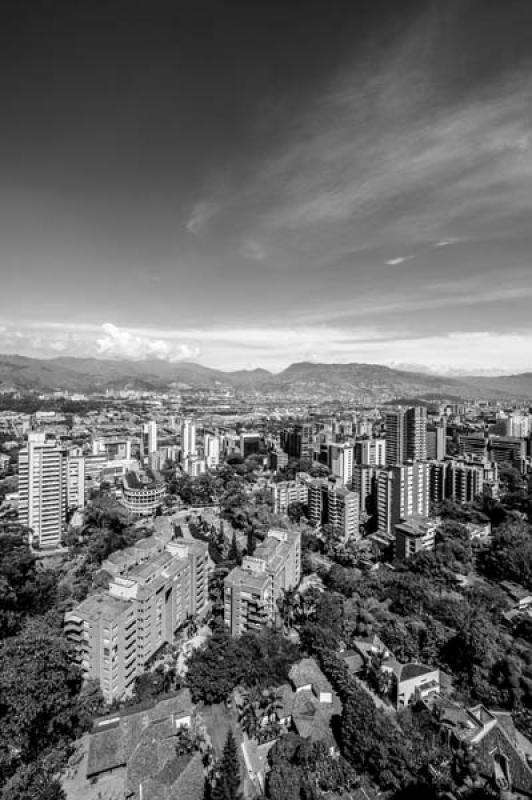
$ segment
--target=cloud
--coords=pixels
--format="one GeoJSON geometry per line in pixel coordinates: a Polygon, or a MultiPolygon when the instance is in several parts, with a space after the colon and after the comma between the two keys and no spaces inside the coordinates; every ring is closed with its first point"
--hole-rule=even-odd
{"type": "Polygon", "coordinates": [[[102,325],[103,335],[96,340],[97,354],[103,357],[118,358],[125,358],[135,360],[153,358],[168,361],[190,360],[198,357],[200,353],[199,348],[185,344],[178,345],[163,338],[153,338],[148,335],[139,335],[127,329],[120,328],[111,323],[106,323],[102,325]]]}
{"type": "Polygon", "coordinates": [[[216,206],[210,202],[200,202],[194,207],[186,225],[187,230],[194,235],[200,235],[205,229],[209,221],[215,214],[217,210],[216,206]]]}
{"type": "Polygon", "coordinates": [[[262,246],[257,242],[253,240],[249,240],[244,243],[242,250],[242,253],[245,257],[253,260],[262,261],[265,259],[265,252],[262,246]]]}
{"type": "Polygon", "coordinates": [[[437,242],[434,243],[434,247],[437,248],[441,248],[445,247],[450,246],[456,243],[458,241],[455,239],[448,239],[444,240],[441,240],[437,242]]]}
{"type": "Polygon", "coordinates": [[[412,256],[408,256],[406,257],[398,257],[390,259],[385,262],[387,265],[394,266],[399,265],[413,258],[412,256]]]}

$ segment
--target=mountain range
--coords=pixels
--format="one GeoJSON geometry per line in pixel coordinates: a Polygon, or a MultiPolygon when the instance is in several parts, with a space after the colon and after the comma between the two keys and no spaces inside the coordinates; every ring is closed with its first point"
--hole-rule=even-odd
{"type": "Polygon", "coordinates": [[[532,398],[532,372],[500,376],[469,376],[451,377],[391,368],[382,365],[353,363],[331,364],[308,362],[294,363],[278,374],[262,369],[234,371],[223,371],[188,362],[169,362],[155,359],[138,361],[67,357],[39,359],[13,355],[0,355],[0,389],[49,391],[61,389],[76,392],[89,392],[123,388],[163,390],[172,386],[198,388],[214,388],[221,385],[264,393],[270,392],[307,395],[343,394],[347,392],[375,395],[391,393],[401,397],[441,396],[463,398],[474,397],[497,398],[532,398]]]}

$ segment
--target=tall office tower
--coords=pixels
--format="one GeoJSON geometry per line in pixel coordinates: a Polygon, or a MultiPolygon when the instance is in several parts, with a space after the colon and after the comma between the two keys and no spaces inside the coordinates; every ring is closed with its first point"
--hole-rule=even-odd
{"type": "Polygon", "coordinates": [[[359,464],[375,466],[385,466],[386,462],[386,440],[382,438],[376,439],[367,439],[357,441],[355,445],[355,461],[359,464]]]}
{"type": "Polygon", "coordinates": [[[342,485],[350,485],[353,473],[354,450],[353,445],[347,443],[342,444],[328,443],[328,465],[331,470],[332,474],[338,478],[342,485]]]}
{"type": "Polygon", "coordinates": [[[187,456],[196,456],[196,426],[195,421],[191,418],[183,418],[181,425],[181,459],[184,460],[187,456]]]}
{"type": "Polygon", "coordinates": [[[204,458],[208,469],[215,468],[219,465],[220,457],[220,440],[219,435],[207,433],[204,436],[204,458]]]}
{"type": "Polygon", "coordinates": [[[67,484],[66,488],[67,492],[67,507],[69,510],[74,509],[82,509],[85,505],[85,459],[80,456],[67,456],[66,469],[67,475],[66,480],[67,484]]]}
{"type": "Polygon", "coordinates": [[[426,437],[427,455],[427,459],[440,461],[444,459],[446,454],[446,443],[447,431],[445,418],[439,422],[432,425],[427,425],[426,437]]]}
{"type": "Polygon", "coordinates": [[[376,482],[377,500],[377,524],[380,532],[391,533],[395,524],[412,516],[428,516],[429,510],[429,464],[421,462],[417,462],[410,464],[398,465],[381,470],[377,474],[376,482]]]}
{"type": "Polygon", "coordinates": [[[242,566],[234,568],[226,577],[224,583],[224,621],[233,636],[238,636],[247,631],[256,630],[273,621],[277,612],[276,602],[284,590],[288,590],[298,587],[301,575],[301,533],[274,529],[268,531],[267,537],[256,549],[253,556],[244,557],[242,566]]]}
{"type": "Polygon", "coordinates": [[[423,461],[427,458],[426,429],[427,419],[426,408],[417,406],[406,409],[402,408],[393,411],[387,412],[385,416],[386,460],[389,465],[401,464],[407,461],[423,461]]]}
{"type": "Polygon", "coordinates": [[[46,440],[45,434],[33,432],[28,434],[27,445],[19,452],[19,522],[31,529],[30,540],[33,546],[41,548],[55,547],[59,544],[66,515],[67,487],[66,472],[66,458],[63,452],[54,441],[46,440]]]}
{"type": "Polygon", "coordinates": [[[155,421],[150,421],[143,424],[141,436],[141,453],[142,457],[147,458],[157,451],[157,425],[155,421]]]}
{"type": "Polygon", "coordinates": [[[260,451],[261,441],[261,436],[258,432],[248,431],[240,434],[239,441],[239,447],[241,456],[245,458],[260,451]]]}
{"type": "Polygon", "coordinates": [[[281,439],[281,446],[290,457],[311,461],[313,457],[314,439],[314,423],[295,423],[292,428],[282,432],[281,439]]]}

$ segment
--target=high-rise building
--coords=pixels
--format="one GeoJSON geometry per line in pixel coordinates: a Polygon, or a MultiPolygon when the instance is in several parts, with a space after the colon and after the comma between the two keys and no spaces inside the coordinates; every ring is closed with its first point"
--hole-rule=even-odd
{"type": "Polygon", "coordinates": [[[357,464],[376,466],[385,466],[387,462],[386,459],[386,440],[381,437],[376,439],[365,439],[357,441],[355,445],[355,460],[357,464]]]}
{"type": "Polygon", "coordinates": [[[427,416],[425,407],[416,406],[409,408],[400,408],[386,413],[385,418],[386,460],[389,465],[401,464],[410,461],[425,461],[427,456],[426,432],[427,416]]]}
{"type": "Polygon", "coordinates": [[[207,468],[211,469],[215,468],[219,465],[220,457],[220,437],[216,434],[206,433],[204,436],[204,457],[207,468]]]}
{"type": "Polygon", "coordinates": [[[322,520],[325,524],[331,525],[335,532],[345,539],[358,539],[360,535],[360,496],[356,493],[338,485],[333,481],[329,481],[323,505],[322,520]]]}
{"type": "Polygon", "coordinates": [[[353,473],[354,449],[352,444],[344,444],[328,443],[328,465],[333,475],[344,485],[350,485],[353,473]]]}
{"type": "Polygon", "coordinates": [[[282,431],[281,438],[281,446],[290,457],[305,460],[312,461],[314,445],[314,431],[315,427],[313,423],[307,422],[305,423],[296,423],[290,429],[282,431]]]}
{"type": "Polygon", "coordinates": [[[429,464],[422,462],[415,462],[409,464],[397,465],[378,471],[376,479],[377,507],[377,523],[379,532],[391,533],[395,524],[412,516],[428,516],[429,510],[429,464]]]}
{"type": "Polygon", "coordinates": [[[69,510],[74,509],[82,509],[85,505],[85,459],[81,456],[72,456],[68,455],[66,463],[67,499],[67,507],[69,510]]]}
{"type": "Polygon", "coordinates": [[[261,444],[261,436],[258,432],[249,431],[247,432],[241,432],[239,440],[239,447],[242,458],[246,458],[249,456],[259,452],[261,444]]]}
{"type": "Polygon", "coordinates": [[[141,437],[141,456],[146,459],[157,451],[157,424],[154,420],[143,423],[141,437]]]}
{"type": "Polygon", "coordinates": [[[484,469],[482,464],[475,463],[454,459],[447,459],[443,461],[433,461],[429,463],[430,486],[430,501],[438,503],[446,499],[450,499],[459,503],[470,503],[483,491],[484,481],[484,469]]]}
{"type": "Polygon", "coordinates": [[[374,514],[375,490],[375,480],[377,468],[366,464],[355,464],[353,471],[352,489],[359,495],[360,501],[360,511],[370,514],[374,514]]]}
{"type": "Polygon", "coordinates": [[[273,621],[277,612],[276,602],[284,590],[296,588],[299,583],[301,575],[301,533],[283,530],[270,530],[266,538],[256,549],[253,556],[244,557],[242,566],[234,568],[227,576],[224,583],[224,621],[233,636],[238,636],[249,630],[256,630],[273,621]]]}
{"type": "Polygon", "coordinates": [[[444,459],[446,454],[446,440],[447,432],[445,419],[433,425],[427,425],[426,437],[427,449],[427,459],[436,460],[440,461],[444,459]]]}
{"type": "Polygon", "coordinates": [[[67,494],[67,479],[66,456],[53,440],[47,440],[45,433],[29,432],[26,446],[19,452],[19,522],[30,529],[30,541],[33,547],[51,548],[59,545],[66,516],[67,494]]]}
{"type": "Polygon", "coordinates": [[[530,415],[524,414],[513,413],[505,420],[505,433],[507,437],[523,438],[527,438],[531,432],[530,419],[530,415]]]}
{"type": "Polygon", "coordinates": [[[183,460],[188,456],[192,456],[196,455],[196,428],[195,421],[191,418],[184,418],[181,425],[181,459],[183,460]]]}
{"type": "Polygon", "coordinates": [[[111,702],[132,689],[135,677],[145,671],[147,663],[163,644],[172,642],[175,631],[192,615],[204,613],[208,606],[208,558],[207,545],[197,541],[182,543],[169,542],[166,550],[137,565],[127,567],[124,575],[114,575],[107,592],[90,596],[65,615],[65,636],[76,648],[79,662],[84,678],[98,680],[106,701],[111,702]]]}

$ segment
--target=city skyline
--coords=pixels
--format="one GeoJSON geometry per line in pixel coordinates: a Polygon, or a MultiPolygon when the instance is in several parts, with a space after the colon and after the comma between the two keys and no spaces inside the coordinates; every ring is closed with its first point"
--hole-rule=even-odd
{"type": "Polygon", "coordinates": [[[213,2],[141,2],[93,4],[88,8],[58,1],[48,8],[20,2],[3,18],[0,81],[5,120],[0,136],[0,258],[3,280],[0,302],[0,352],[42,357],[65,355],[195,361],[223,369],[263,367],[277,372],[295,361],[362,362],[433,370],[522,372],[532,367],[530,194],[527,185],[532,172],[530,54],[527,40],[532,10],[527,0],[426,2],[330,4],[306,3],[231,3],[223,11],[213,2]]]}

